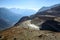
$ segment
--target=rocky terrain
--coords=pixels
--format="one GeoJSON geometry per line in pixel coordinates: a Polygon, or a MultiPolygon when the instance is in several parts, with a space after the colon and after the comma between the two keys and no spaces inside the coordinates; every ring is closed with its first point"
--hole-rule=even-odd
{"type": "Polygon", "coordinates": [[[44,31],[44,30],[32,30],[31,28],[27,28],[28,25],[27,24],[29,24],[29,23],[27,23],[28,21],[27,22],[26,21],[24,23],[17,26],[15,26],[9,29],[8,29],[1,32],[0,32],[0,40],[60,40],[60,32],[44,31]],[[27,23],[26,25],[24,25],[24,23],[27,23]],[[22,25],[25,27],[22,27],[22,25]],[[21,26],[20,26],[21,25],[21,26]],[[25,26],[26,26],[26,27],[25,26]]]}
{"type": "MultiPolygon", "coordinates": [[[[0,40],[60,40],[60,12],[59,12],[60,11],[60,5],[57,5],[57,6],[56,5],[49,7],[46,8],[47,9],[42,11],[40,9],[37,13],[28,17],[28,16],[22,17],[13,27],[10,28],[2,31],[0,31],[0,40]],[[41,30],[42,27],[44,30],[41,30]],[[48,29],[50,29],[48,30],[48,29]],[[44,25],[45,25],[45,26],[44,25]],[[44,27],[43,26],[44,26],[44,27]]],[[[45,9],[45,7],[44,8],[45,9]]]]}

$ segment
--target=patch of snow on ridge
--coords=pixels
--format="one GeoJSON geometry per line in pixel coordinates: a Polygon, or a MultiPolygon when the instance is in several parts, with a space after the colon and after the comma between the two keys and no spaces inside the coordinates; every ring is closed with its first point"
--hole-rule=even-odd
{"type": "Polygon", "coordinates": [[[28,20],[23,22],[19,25],[25,28],[31,29],[34,30],[39,30],[39,27],[37,25],[31,24],[31,20],[28,20]]]}
{"type": "Polygon", "coordinates": [[[33,24],[26,24],[30,27],[28,28],[39,30],[39,27],[33,24]]]}

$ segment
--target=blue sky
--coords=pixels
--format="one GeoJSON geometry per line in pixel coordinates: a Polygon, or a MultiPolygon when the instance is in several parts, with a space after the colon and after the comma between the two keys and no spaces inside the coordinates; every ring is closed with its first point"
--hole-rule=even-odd
{"type": "Polygon", "coordinates": [[[55,4],[59,4],[60,2],[60,0],[0,0],[0,7],[12,8],[16,8],[27,9],[33,9],[37,10],[44,6],[50,6],[55,4]]]}

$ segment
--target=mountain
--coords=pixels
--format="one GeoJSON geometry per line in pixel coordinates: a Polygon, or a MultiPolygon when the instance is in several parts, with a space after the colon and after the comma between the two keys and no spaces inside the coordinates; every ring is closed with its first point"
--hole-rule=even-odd
{"type": "Polygon", "coordinates": [[[7,27],[10,27],[17,23],[18,21],[22,16],[19,14],[19,15],[12,12],[8,9],[6,8],[0,8],[0,20],[2,20],[3,18],[2,25],[0,25],[0,29],[1,27],[2,29],[3,30],[7,28],[7,27]],[[8,24],[4,25],[3,24],[4,22],[8,24]],[[4,21],[7,20],[6,22],[4,21]],[[4,28],[2,28],[3,26],[4,28]],[[8,23],[8,21],[9,21],[9,22],[8,23]],[[8,25],[9,23],[9,26],[8,25]]]}
{"type": "Polygon", "coordinates": [[[36,11],[31,9],[25,9],[15,8],[11,8],[10,10],[15,13],[20,14],[23,16],[29,16],[36,13],[36,11]]]}
{"type": "MultiPolygon", "coordinates": [[[[60,4],[56,4],[58,5],[54,5],[49,7],[44,7],[39,10],[36,14],[32,16],[33,18],[31,22],[31,23],[39,26],[37,27],[41,27],[39,28],[43,30],[48,30],[58,32],[60,32],[60,4]]],[[[30,15],[30,17],[31,17],[31,16],[30,15]]]]}
{"type": "MultiPolygon", "coordinates": [[[[60,4],[56,4],[58,5],[54,5],[49,7],[42,7],[41,10],[40,8],[36,14],[33,14],[28,17],[28,16],[21,17],[23,18],[18,22],[25,20],[26,19],[35,20],[33,19],[41,20],[39,19],[46,20],[51,20],[55,19],[57,17],[60,17],[60,4]]],[[[58,19],[60,18],[57,18],[58,19]]]]}
{"type": "Polygon", "coordinates": [[[44,7],[35,14],[34,14],[28,17],[28,16],[27,17],[22,17],[22,19],[20,19],[17,24],[22,25],[24,27],[24,26],[27,26],[27,27],[32,27],[32,26],[36,28],[33,28],[34,29],[37,28],[37,31],[38,29],[44,29],[44,30],[48,30],[49,29],[50,31],[60,31],[60,27],[59,26],[60,26],[59,24],[60,24],[60,5],[57,6],[54,6],[54,5],[49,7],[44,7]],[[22,23],[20,23],[22,21],[22,23]],[[56,23],[56,26],[55,23],[56,23]],[[34,24],[32,25],[32,24],[34,24]],[[42,11],[41,10],[42,10],[42,11]],[[20,23],[20,24],[19,23],[20,23]],[[33,25],[34,25],[34,26],[33,25]],[[46,27],[45,27],[46,26],[46,27]]]}
{"type": "Polygon", "coordinates": [[[10,24],[8,21],[9,20],[1,19],[0,17],[0,30],[2,30],[8,28],[9,28],[10,24]]]}
{"type": "MultiPolygon", "coordinates": [[[[27,9],[19,9],[13,8],[9,9],[5,8],[0,8],[0,19],[3,20],[1,19],[7,20],[6,23],[8,24],[4,25],[2,24],[1,26],[0,24],[0,28],[3,30],[11,27],[15,25],[22,17],[26,16],[25,19],[28,15],[29,16],[35,13],[36,11],[35,10],[27,9]],[[9,27],[8,25],[9,23],[9,27]],[[9,22],[8,23],[8,21],[9,21],[9,22]],[[2,28],[3,27],[5,28],[2,28]]],[[[5,22],[4,20],[3,23],[5,22]]]]}
{"type": "MultiPolygon", "coordinates": [[[[30,21],[32,24],[35,24],[35,25],[41,26],[42,23],[48,20],[56,20],[57,21],[56,19],[60,20],[59,18],[60,18],[60,5],[55,6],[55,5],[49,7],[43,7],[43,8],[41,8],[41,10],[40,10],[36,14],[34,14],[36,11],[33,11],[33,10],[26,10],[26,9],[23,9],[21,10],[21,9],[15,9],[15,8],[13,9],[0,8],[0,18],[3,18],[3,19],[8,20],[10,25],[16,25],[16,24],[19,24],[20,22],[23,22],[28,20],[32,20],[30,21]],[[42,11],[41,10],[42,10],[42,11]],[[58,17],[59,17],[59,18],[58,17]]],[[[8,23],[8,22],[7,22],[8,23]]]]}
{"type": "Polygon", "coordinates": [[[35,14],[38,15],[49,15],[56,16],[60,16],[60,4],[56,4],[58,5],[54,5],[49,7],[43,7],[35,14]]]}
{"type": "Polygon", "coordinates": [[[49,7],[43,7],[37,12],[41,12],[49,9],[49,7]]]}

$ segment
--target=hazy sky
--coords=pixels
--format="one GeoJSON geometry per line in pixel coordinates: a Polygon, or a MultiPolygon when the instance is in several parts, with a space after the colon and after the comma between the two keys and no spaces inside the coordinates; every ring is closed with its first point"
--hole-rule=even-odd
{"type": "Polygon", "coordinates": [[[60,2],[60,0],[0,0],[0,7],[4,7],[11,8],[15,8],[28,9],[33,9],[37,10],[44,6],[50,6],[55,4],[59,4],[60,2]]]}

